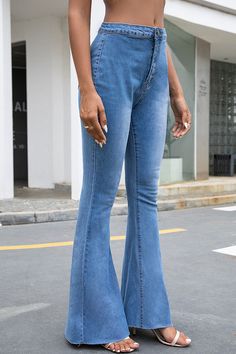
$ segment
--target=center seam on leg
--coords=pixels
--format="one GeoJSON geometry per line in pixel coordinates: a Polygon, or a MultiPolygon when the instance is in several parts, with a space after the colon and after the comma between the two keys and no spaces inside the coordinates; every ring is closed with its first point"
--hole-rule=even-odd
{"type": "Polygon", "coordinates": [[[81,343],[84,339],[84,332],[85,312],[84,302],[85,294],[85,274],[87,269],[86,266],[86,262],[88,251],[88,237],[90,229],[90,221],[92,213],[92,206],[94,194],[96,171],[96,144],[94,140],[93,143],[93,169],[92,188],[90,202],[89,206],[90,210],[86,227],[85,235],[86,234],[84,243],[83,260],[82,265],[83,263],[82,272],[82,282],[83,286],[82,293],[83,293],[82,300],[82,318],[81,339],[81,343]]]}
{"type": "Polygon", "coordinates": [[[136,138],[134,126],[132,122],[132,120],[130,125],[131,129],[131,132],[133,136],[134,145],[135,161],[135,178],[136,198],[136,210],[137,222],[138,252],[139,265],[140,285],[140,327],[142,327],[143,323],[143,283],[142,264],[142,260],[141,256],[142,252],[141,244],[140,225],[140,218],[138,200],[138,162],[136,138]]]}

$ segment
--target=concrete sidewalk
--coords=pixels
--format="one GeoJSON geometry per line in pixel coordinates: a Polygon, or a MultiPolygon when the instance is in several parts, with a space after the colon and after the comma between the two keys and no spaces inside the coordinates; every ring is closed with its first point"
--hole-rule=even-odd
{"type": "MultiPolygon", "coordinates": [[[[31,223],[72,220],[76,219],[79,201],[70,199],[71,197],[70,188],[40,189],[15,186],[15,198],[3,200],[0,200],[0,223],[3,225],[9,225],[31,223]]],[[[159,186],[158,205],[158,210],[171,210],[229,203],[236,203],[236,176],[234,177],[211,177],[207,180],[197,181],[191,181],[159,186]]],[[[112,210],[111,215],[127,215],[127,201],[125,187],[120,185],[112,210]]]]}

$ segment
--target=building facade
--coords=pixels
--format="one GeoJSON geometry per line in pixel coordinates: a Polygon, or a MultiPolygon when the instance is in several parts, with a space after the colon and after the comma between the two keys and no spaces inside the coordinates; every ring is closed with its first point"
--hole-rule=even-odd
{"type": "MultiPolygon", "coordinates": [[[[14,198],[14,184],[21,183],[31,188],[54,188],[56,184],[71,185],[71,199],[79,199],[82,182],[82,162],[81,139],[78,105],[77,80],[69,45],[67,18],[67,0],[42,1],[30,0],[0,0],[0,199],[14,198]]],[[[234,0],[167,0],[165,15],[165,26],[167,30],[168,40],[175,66],[179,75],[192,116],[192,130],[182,139],[176,140],[171,137],[170,130],[174,122],[173,113],[169,110],[165,152],[161,167],[160,184],[189,180],[207,179],[214,171],[214,154],[236,154],[236,5],[234,0]]],[[[102,1],[92,0],[91,42],[104,16],[104,5],[102,1]]],[[[120,183],[124,185],[124,166],[120,183]]]]}

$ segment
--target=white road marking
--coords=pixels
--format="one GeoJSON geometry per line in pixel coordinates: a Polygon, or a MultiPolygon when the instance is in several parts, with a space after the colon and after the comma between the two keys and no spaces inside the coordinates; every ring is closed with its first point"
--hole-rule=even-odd
{"type": "Polygon", "coordinates": [[[213,252],[216,252],[232,256],[236,256],[236,246],[232,246],[228,247],[219,249],[213,250],[213,252]]]}
{"type": "Polygon", "coordinates": [[[229,207],[224,207],[212,208],[215,210],[230,211],[236,211],[236,206],[227,206],[229,207]]]}
{"type": "Polygon", "coordinates": [[[33,303],[35,304],[30,304],[26,305],[6,307],[0,309],[0,321],[3,321],[9,318],[14,317],[23,313],[31,311],[37,311],[46,307],[50,306],[50,304],[48,303],[33,303]]]}

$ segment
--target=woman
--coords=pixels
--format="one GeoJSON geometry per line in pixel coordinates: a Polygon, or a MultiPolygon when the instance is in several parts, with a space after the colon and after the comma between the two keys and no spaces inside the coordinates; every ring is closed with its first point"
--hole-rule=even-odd
{"type": "Polygon", "coordinates": [[[78,78],[83,157],[83,182],[77,219],[72,258],[68,315],[65,331],[65,337],[71,344],[100,344],[108,350],[118,352],[129,352],[138,348],[139,344],[129,337],[130,329],[140,328],[151,329],[158,340],[165,344],[173,346],[188,346],[191,341],[184,333],[175,329],[172,324],[168,299],[163,277],[159,240],[159,233],[157,211],[157,190],[161,159],[164,151],[169,94],[176,121],[172,131],[174,138],[180,138],[190,130],[191,116],[184,98],[183,92],[166,45],[166,33],[163,20],[164,0],[105,0],[106,11],[104,19],[93,42],[90,47],[90,28],[91,0],[69,0],[69,32],[72,54],[78,78]],[[120,291],[112,259],[110,247],[110,214],[119,184],[124,158],[125,160],[125,176],[128,205],[128,217],[121,287],[120,291]]]}

